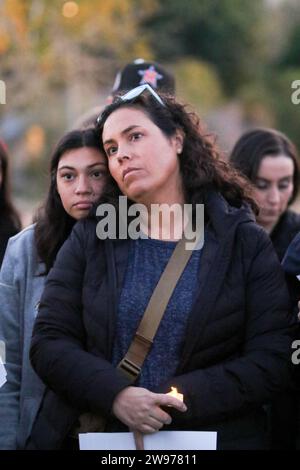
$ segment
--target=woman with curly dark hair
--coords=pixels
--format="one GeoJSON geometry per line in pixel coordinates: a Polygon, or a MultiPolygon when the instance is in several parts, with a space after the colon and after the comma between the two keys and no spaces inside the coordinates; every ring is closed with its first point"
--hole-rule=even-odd
{"type": "Polygon", "coordinates": [[[10,186],[8,162],[8,154],[4,142],[0,140],[0,220],[0,268],[3,259],[7,243],[9,238],[17,233],[21,228],[21,222],[16,210],[12,203],[10,193],[10,186]]]}
{"type": "Polygon", "coordinates": [[[95,418],[95,432],[98,414],[106,417],[106,431],[131,429],[135,433],[137,448],[142,448],[143,434],[154,433],[161,429],[217,431],[218,449],[266,449],[264,403],[289,380],[290,329],[289,301],[280,264],[266,234],[256,223],[251,207],[255,208],[247,182],[219,158],[214,145],[200,129],[198,117],[172,98],[158,94],[146,84],[114,99],[98,119],[98,130],[107,159],[111,177],[102,197],[96,213],[78,224],[60,251],[46,284],[35,325],[31,348],[31,361],[36,371],[49,387],[36,420],[28,445],[29,449],[62,448],[69,445],[68,436],[89,429],[82,417],[95,418]],[[138,329],[148,302],[166,266],[185,240],[186,218],[177,217],[176,209],[181,208],[183,214],[187,205],[193,214],[193,227],[204,231],[204,244],[196,245],[172,293],[152,342],[138,329]],[[132,236],[132,214],[141,210],[140,231],[132,236]],[[128,234],[124,233],[123,200],[124,194],[128,200],[128,234]],[[146,344],[148,353],[141,367],[136,361],[142,344],[146,344]],[[158,207],[169,210],[170,217],[151,218],[158,207]],[[184,402],[168,394],[172,385],[184,395],[184,402]],[[197,219],[198,207],[204,203],[204,228],[197,219]],[[103,214],[116,208],[116,220],[103,214]],[[122,230],[115,236],[118,219],[122,230]],[[137,348],[135,355],[132,350],[133,343],[137,348]]]}

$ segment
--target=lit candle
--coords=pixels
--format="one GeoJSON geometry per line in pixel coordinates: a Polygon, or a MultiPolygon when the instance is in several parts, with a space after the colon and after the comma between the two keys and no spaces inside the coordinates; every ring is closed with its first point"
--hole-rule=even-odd
{"type": "Polygon", "coordinates": [[[166,394],[174,397],[183,402],[184,401],[184,397],[183,394],[179,393],[178,392],[176,387],[171,387],[171,391],[166,394]]]}

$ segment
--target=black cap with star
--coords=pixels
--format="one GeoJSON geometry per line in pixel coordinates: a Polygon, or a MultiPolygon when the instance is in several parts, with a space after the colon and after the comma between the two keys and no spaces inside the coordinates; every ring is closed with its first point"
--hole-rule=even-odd
{"type": "Polygon", "coordinates": [[[124,91],[129,90],[143,84],[148,83],[153,89],[175,95],[175,80],[173,75],[165,70],[161,65],[155,62],[147,61],[140,59],[136,59],[136,60],[128,64],[121,70],[117,73],[112,91],[113,96],[120,91],[124,91]]]}

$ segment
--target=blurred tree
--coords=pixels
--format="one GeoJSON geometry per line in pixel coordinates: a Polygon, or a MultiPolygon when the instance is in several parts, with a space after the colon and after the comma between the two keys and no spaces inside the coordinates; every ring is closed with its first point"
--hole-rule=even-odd
{"type": "Polygon", "coordinates": [[[264,26],[266,18],[266,8],[264,0],[253,0],[249,2],[242,0],[189,0],[188,4],[181,0],[157,0],[157,9],[150,18],[145,21],[145,26],[148,30],[152,47],[160,60],[176,60],[182,56],[187,55],[210,62],[215,65],[225,86],[227,92],[234,94],[239,86],[246,81],[250,81],[262,71],[265,55],[264,26]]]}
{"type": "Polygon", "coordinates": [[[196,107],[201,116],[220,105],[225,100],[222,84],[216,71],[215,67],[210,64],[191,58],[187,57],[175,63],[173,70],[176,77],[176,85],[177,95],[186,102],[191,103],[196,107]]]}
{"type": "Polygon", "coordinates": [[[283,4],[284,8],[278,8],[279,13],[281,20],[281,48],[277,57],[274,63],[282,69],[289,67],[296,67],[300,66],[300,5],[299,0],[285,0],[283,4]]]}
{"type": "MultiPolygon", "coordinates": [[[[300,17],[297,22],[292,26],[289,31],[286,35],[287,37],[285,47],[278,61],[278,65],[280,69],[295,67],[300,67],[300,17]]],[[[300,3],[299,5],[299,14],[300,12],[300,3]]]]}
{"type": "Polygon", "coordinates": [[[292,88],[292,83],[297,80],[300,80],[300,68],[295,68],[285,69],[279,72],[276,68],[271,68],[266,72],[266,76],[264,82],[260,84],[254,83],[243,89],[240,95],[240,98],[243,104],[244,118],[246,127],[260,126],[273,127],[278,129],[287,134],[300,149],[300,141],[299,126],[300,116],[299,87],[292,88]],[[297,101],[292,99],[293,94],[297,97],[297,101]]]}
{"type": "Polygon", "coordinates": [[[254,81],[240,88],[239,99],[240,103],[242,103],[243,111],[243,126],[247,128],[260,126],[263,127],[276,127],[276,113],[272,112],[270,103],[271,99],[272,89],[268,88],[267,83],[263,81],[259,82],[254,81]]]}
{"type": "Polygon", "coordinates": [[[281,58],[280,65],[282,67],[293,67],[300,66],[300,24],[299,24],[295,26],[290,35],[288,47],[287,49],[281,58]]]}
{"type": "Polygon", "coordinates": [[[34,178],[46,168],[45,160],[54,144],[64,131],[69,128],[78,116],[90,107],[101,103],[102,98],[113,83],[114,75],[121,64],[140,56],[152,57],[152,52],[146,35],[142,34],[140,24],[153,11],[155,0],[77,0],[76,15],[66,15],[65,1],[58,0],[0,0],[0,79],[6,83],[6,106],[0,106],[0,124],[5,123],[5,128],[9,127],[9,134],[13,135],[14,145],[13,153],[17,163],[15,167],[22,168],[22,163],[27,162],[28,178],[32,175],[35,184],[25,184],[23,189],[27,195],[29,187],[35,187],[40,183],[34,178]],[[26,160],[26,130],[37,123],[46,134],[40,160],[26,160]],[[23,121],[17,130],[17,119],[23,121]]]}
{"type": "Polygon", "coordinates": [[[141,55],[152,55],[146,38],[140,31],[140,22],[153,12],[152,0],[81,0],[77,0],[78,12],[75,16],[66,17],[63,9],[65,2],[61,0],[3,0],[0,4],[0,62],[1,78],[7,81],[14,106],[26,107],[30,103],[41,99],[49,88],[65,88],[69,83],[78,80],[100,86],[104,86],[111,82],[113,73],[120,63],[141,55]]]}
{"type": "Polygon", "coordinates": [[[295,90],[291,87],[293,82],[300,79],[300,67],[296,68],[284,69],[281,73],[270,74],[269,87],[270,87],[269,102],[270,109],[275,117],[278,128],[284,132],[295,142],[300,150],[300,135],[299,131],[300,113],[300,104],[293,103],[292,99],[292,95],[295,90]]]}
{"type": "Polygon", "coordinates": [[[246,81],[239,87],[237,96],[243,108],[243,124],[246,128],[256,126],[265,126],[277,128],[285,132],[300,146],[300,141],[298,129],[298,124],[300,116],[300,106],[292,103],[291,96],[294,91],[291,87],[292,81],[300,79],[300,5],[299,0],[286,0],[278,1],[266,0],[267,9],[266,20],[264,26],[265,39],[264,44],[266,59],[258,75],[255,75],[251,81],[246,81]]]}

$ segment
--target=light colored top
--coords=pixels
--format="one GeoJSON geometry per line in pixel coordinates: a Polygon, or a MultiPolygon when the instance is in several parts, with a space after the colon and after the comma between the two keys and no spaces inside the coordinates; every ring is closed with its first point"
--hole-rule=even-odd
{"type": "Polygon", "coordinates": [[[5,341],[6,355],[7,382],[0,390],[0,449],[10,449],[23,448],[30,431],[44,392],[44,385],[32,369],[29,358],[29,351],[33,325],[38,305],[45,284],[45,276],[38,276],[45,271],[44,265],[38,262],[34,238],[34,225],[31,225],[9,240],[0,274],[0,340],[5,341]]]}

